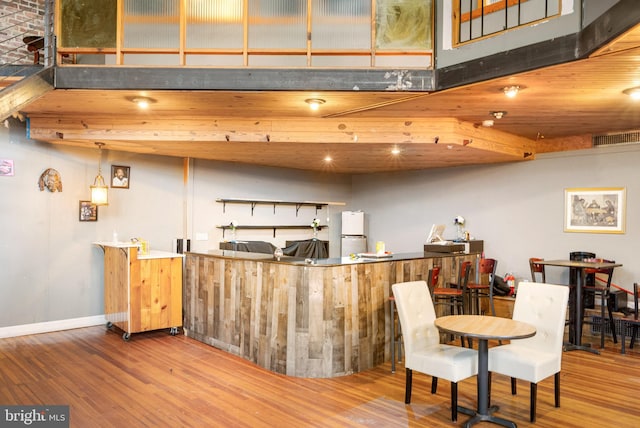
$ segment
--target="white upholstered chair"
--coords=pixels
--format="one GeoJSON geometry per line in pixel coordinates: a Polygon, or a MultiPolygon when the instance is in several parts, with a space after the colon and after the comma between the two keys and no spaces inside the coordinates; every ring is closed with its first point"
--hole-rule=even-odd
{"type": "Polygon", "coordinates": [[[530,382],[530,421],[534,423],[536,416],[537,383],[554,374],[555,386],[555,406],[560,407],[560,375],[564,330],[569,291],[568,286],[528,282],[519,283],[512,319],[528,323],[536,327],[536,334],[530,338],[514,340],[508,345],[499,346],[489,349],[488,364],[489,372],[502,374],[511,377],[512,394],[516,395],[516,379],[520,379],[530,382]]]}
{"type": "Polygon", "coordinates": [[[435,312],[429,289],[425,281],[415,281],[394,284],[392,288],[398,315],[402,330],[402,335],[405,351],[405,362],[406,380],[405,403],[409,404],[411,400],[412,378],[413,370],[432,376],[432,394],[436,392],[438,378],[443,378],[451,382],[451,415],[452,421],[457,421],[457,382],[473,376],[477,374],[477,351],[452,345],[440,344],[440,337],[438,329],[434,326],[435,312]]]}

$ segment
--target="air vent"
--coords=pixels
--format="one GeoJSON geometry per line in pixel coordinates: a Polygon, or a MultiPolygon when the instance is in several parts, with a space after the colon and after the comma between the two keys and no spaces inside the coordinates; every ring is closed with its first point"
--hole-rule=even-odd
{"type": "Polygon", "coordinates": [[[623,144],[633,144],[640,143],[640,131],[631,131],[629,132],[612,134],[598,135],[594,135],[592,139],[593,147],[597,147],[614,145],[623,144]]]}

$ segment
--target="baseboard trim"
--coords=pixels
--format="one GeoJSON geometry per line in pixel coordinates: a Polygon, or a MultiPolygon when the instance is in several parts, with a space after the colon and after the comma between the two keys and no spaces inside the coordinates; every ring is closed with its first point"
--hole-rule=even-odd
{"type": "Polygon", "coordinates": [[[70,319],[54,321],[13,326],[0,328],[0,338],[6,338],[27,335],[53,332],[58,331],[106,324],[106,319],[104,315],[70,319]]]}

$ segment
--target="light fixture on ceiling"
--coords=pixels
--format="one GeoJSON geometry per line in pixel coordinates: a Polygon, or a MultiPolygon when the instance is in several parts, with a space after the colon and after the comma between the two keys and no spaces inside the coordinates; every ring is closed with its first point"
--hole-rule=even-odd
{"type": "Polygon", "coordinates": [[[310,98],[305,100],[305,102],[309,105],[310,109],[314,111],[318,110],[320,105],[324,104],[326,102],[324,99],[316,98],[310,98]]]}
{"type": "Polygon", "coordinates": [[[144,109],[148,108],[150,104],[154,103],[155,101],[154,99],[146,97],[136,97],[130,100],[136,104],[139,108],[144,109]]]}
{"type": "Polygon", "coordinates": [[[483,120],[482,125],[484,127],[490,127],[494,126],[494,121],[489,119],[487,120],[483,120]]]}
{"type": "Polygon", "coordinates": [[[91,203],[98,205],[108,205],[108,189],[105,183],[104,179],[101,174],[101,168],[102,148],[104,145],[104,143],[96,142],[95,144],[98,146],[99,150],[98,175],[95,177],[93,185],[90,185],[91,193],[91,203]]]}
{"type": "Polygon", "coordinates": [[[391,150],[391,154],[394,155],[399,155],[401,152],[400,148],[397,146],[393,146],[393,148],[391,150]]]}
{"type": "Polygon", "coordinates": [[[514,98],[519,92],[521,88],[519,87],[521,86],[513,85],[512,86],[508,86],[503,88],[503,91],[506,96],[510,98],[514,98]]]}
{"type": "Polygon", "coordinates": [[[640,87],[636,87],[632,88],[629,88],[624,90],[623,93],[629,96],[634,100],[640,100],[640,87]]]}
{"type": "Polygon", "coordinates": [[[330,155],[326,155],[324,158],[324,161],[327,163],[329,163],[333,161],[332,157],[330,155]]]}
{"type": "Polygon", "coordinates": [[[501,119],[508,113],[505,111],[491,111],[489,114],[493,116],[496,119],[501,119]]]}

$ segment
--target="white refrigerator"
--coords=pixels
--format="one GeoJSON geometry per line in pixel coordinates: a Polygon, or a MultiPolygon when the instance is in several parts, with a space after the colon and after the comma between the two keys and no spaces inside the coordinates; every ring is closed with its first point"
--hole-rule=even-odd
{"type": "Polygon", "coordinates": [[[360,211],[342,211],[341,240],[341,256],[345,257],[351,254],[355,254],[367,252],[367,244],[366,237],[364,234],[364,223],[365,219],[364,212],[360,211]]]}

